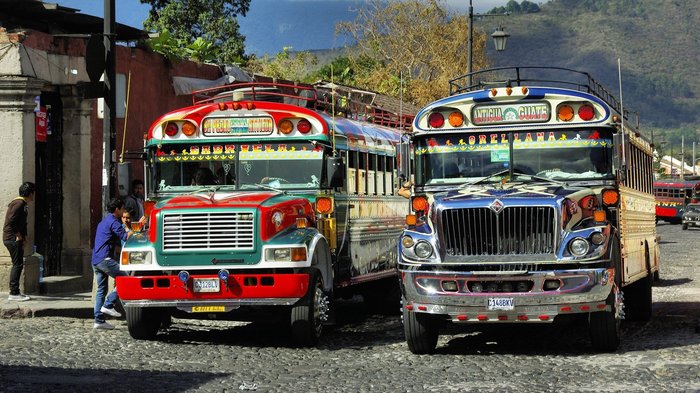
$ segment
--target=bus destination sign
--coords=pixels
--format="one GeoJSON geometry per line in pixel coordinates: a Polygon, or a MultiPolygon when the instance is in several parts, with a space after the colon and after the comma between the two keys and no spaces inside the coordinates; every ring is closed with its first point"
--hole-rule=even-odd
{"type": "Polygon", "coordinates": [[[537,103],[514,104],[498,105],[483,105],[475,106],[472,110],[472,122],[476,125],[485,125],[506,124],[521,123],[544,122],[549,121],[551,114],[549,103],[539,102],[537,103]]]}
{"type": "Polygon", "coordinates": [[[274,128],[272,118],[268,117],[254,117],[232,118],[225,118],[213,117],[211,118],[205,118],[202,125],[202,132],[204,136],[219,136],[242,135],[264,135],[271,134],[274,128]]]}

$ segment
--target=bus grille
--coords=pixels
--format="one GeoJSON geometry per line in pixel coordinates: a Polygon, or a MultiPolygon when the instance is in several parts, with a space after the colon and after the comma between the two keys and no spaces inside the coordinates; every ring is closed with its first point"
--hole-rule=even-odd
{"type": "Polygon", "coordinates": [[[229,212],[179,213],[168,213],[163,215],[163,251],[198,250],[252,250],[254,246],[254,237],[255,229],[253,216],[252,212],[229,212]]]}
{"type": "Polygon", "coordinates": [[[450,209],[442,211],[441,215],[442,223],[442,235],[448,256],[510,255],[547,254],[554,254],[554,207],[533,206],[528,207],[506,207],[498,214],[487,208],[450,209]]]}

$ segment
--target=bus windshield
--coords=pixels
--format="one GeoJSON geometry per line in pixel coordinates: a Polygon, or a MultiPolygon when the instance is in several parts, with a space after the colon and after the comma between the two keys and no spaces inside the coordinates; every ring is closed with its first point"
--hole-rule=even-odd
{"type": "MultiPolygon", "coordinates": [[[[513,132],[457,134],[429,136],[416,140],[416,183],[423,185],[437,185],[478,181],[508,170],[512,167],[515,174],[537,176],[559,181],[613,179],[612,166],[612,135],[610,131],[602,130],[568,130],[564,131],[530,132],[513,132]]],[[[524,181],[527,176],[520,176],[524,181]]]]}
{"type": "Polygon", "coordinates": [[[160,149],[156,149],[153,157],[154,183],[158,192],[190,192],[206,187],[217,186],[221,189],[259,188],[298,189],[318,189],[320,184],[323,156],[322,148],[306,143],[226,144],[210,144],[189,145],[163,145],[160,149]]]}

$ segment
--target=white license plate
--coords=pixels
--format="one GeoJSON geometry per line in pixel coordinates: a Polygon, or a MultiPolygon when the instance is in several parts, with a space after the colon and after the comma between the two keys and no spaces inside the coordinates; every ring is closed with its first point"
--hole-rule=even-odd
{"type": "Polygon", "coordinates": [[[514,310],[514,298],[488,298],[488,310],[514,310]]]}
{"type": "Polygon", "coordinates": [[[220,280],[217,278],[193,278],[193,284],[194,292],[220,292],[220,280]]]}

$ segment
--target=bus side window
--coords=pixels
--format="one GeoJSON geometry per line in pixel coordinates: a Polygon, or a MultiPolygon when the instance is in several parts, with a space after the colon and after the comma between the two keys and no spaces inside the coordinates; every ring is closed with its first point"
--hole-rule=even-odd
{"type": "Polygon", "coordinates": [[[357,193],[361,195],[367,195],[367,159],[368,153],[364,152],[358,152],[358,164],[357,169],[358,177],[358,186],[357,193]]]}
{"type": "Polygon", "coordinates": [[[385,183],[386,159],[389,157],[382,155],[377,155],[377,170],[376,174],[377,188],[377,195],[386,195],[385,183]]]}
{"type": "Polygon", "coordinates": [[[377,169],[377,155],[374,153],[368,153],[368,195],[377,195],[377,179],[378,174],[377,169]]]}
{"type": "Polygon", "coordinates": [[[357,156],[358,152],[354,151],[348,151],[347,154],[348,157],[347,162],[347,190],[348,194],[357,194],[358,191],[357,188],[358,183],[357,178],[357,156]]]}

